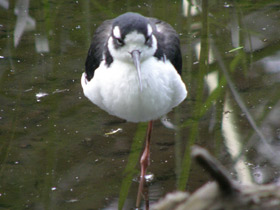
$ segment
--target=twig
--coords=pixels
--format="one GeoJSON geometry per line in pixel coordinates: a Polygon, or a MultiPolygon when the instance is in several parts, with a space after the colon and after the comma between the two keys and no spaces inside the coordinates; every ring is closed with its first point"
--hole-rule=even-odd
{"type": "Polygon", "coordinates": [[[204,149],[198,146],[193,146],[192,149],[192,158],[196,160],[211,176],[218,184],[218,185],[222,192],[226,195],[231,195],[236,192],[239,191],[238,185],[232,181],[231,177],[225,168],[213,157],[204,149]]]}

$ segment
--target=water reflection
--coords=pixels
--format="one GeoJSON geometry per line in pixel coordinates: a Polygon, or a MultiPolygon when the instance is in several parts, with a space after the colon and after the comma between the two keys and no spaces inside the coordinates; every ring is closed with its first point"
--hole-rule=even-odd
{"type": "Polygon", "coordinates": [[[8,9],[9,7],[9,1],[7,0],[0,0],[0,6],[4,8],[4,9],[8,9]]]}
{"type": "Polygon", "coordinates": [[[14,32],[14,46],[17,47],[19,43],[24,32],[31,31],[35,30],[36,22],[29,14],[29,0],[18,0],[15,7],[14,12],[17,17],[17,19],[14,32]]]}
{"type": "Polygon", "coordinates": [[[252,179],[249,167],[246,163],[246,160],[244,160],[244,157],[240,158],[238,158],[238,156],[242,150],[242,146],[241,137],[239,134],[240,133],[239,129],[236,125],[235,127],[236,121],[235,116],[233,113],[229,98],[227,96],[224,105],[224,112],[222,122],[222,128],[223,134],[225,141],[225,145],[232,159],[237,159],[235,166],[236,175],[238,180],[245,184],[250,184],[252,183],[252,179]]]}
{"type": "Polygon", "coordinates": [[[168,192],[178,189],[193,191],[210,179],[190,159],[189,147],[195,143],[206,148],[219,159],[231,171],[233,176],[243,182],[268,183],[278,183],[279,177],[279,106],[279,15],[279,1],[256,3],[245,1],[232,3],[208,1],[208,5],[187,4],[191,1],[171,2],[154,1],[147,4],[130,1],[110,1],[105,7],[103,2],[75,1],[44,2],[21,0],[14,2],[1,0],[0,17],[0,140],[0,204],[1,208],[20,209],[24,208],[43,209],[116,209],[118,205],[128,209],[134,207],[137,192],[139,168],[138,161],[142,148],[146,124],[138,125],[124,122],[108,115],[92,105],[83,97],[79,79],[84,67],[84,61],[93,31],[103,20],[114,17],[126,11],[133,11],[165,20],[175,27],[180,34],[184,59],[184,67],[183,78],[189,88],[190,94],[188,99],[164,120],[165,126],[159,121],[156,122],[153,136],[150,173],[154,175],[153,181],[147,185],[149,201],[152,203],[168,192]],[[222,70],[222,65],[226,69],[234,89],[250,115],[258,131],[252,127],[245,112],[240,106],[229,88],[229,81],[222,70]]]}

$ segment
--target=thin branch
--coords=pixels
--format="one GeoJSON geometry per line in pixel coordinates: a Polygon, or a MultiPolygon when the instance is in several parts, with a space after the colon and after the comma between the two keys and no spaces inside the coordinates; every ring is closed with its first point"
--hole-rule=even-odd
{"type": "MultiPolygon", "coordinates": [[[[274,154],[275,153],[271,147],[267,142],[266,138],[265,137],[256,124],[255,121],[247,108],[244,103],[238,92],[237,92],[235,87],[228,73],[227,67],[225,65],[218,50],[215,46],[214,44],[214,40],[210,40],[212,41],[212,48],[219,65],[227,81],[229,88],[233,95],[235,100],[246,117],[251,126],[255,131],[259,137],[262,143],[263,143],[267,150],[267,152],[274,154]]],[[[250,147],[252,144],[253,143],[249,141],[246,145],[250,147]]]]}

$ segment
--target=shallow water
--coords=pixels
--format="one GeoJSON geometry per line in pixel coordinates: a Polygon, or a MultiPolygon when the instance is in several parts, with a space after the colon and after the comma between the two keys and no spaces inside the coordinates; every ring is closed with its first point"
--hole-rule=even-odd
{"type": "Polygon", "coordinates": [[[164,20],[171,24],[180,35],[184,64],[182,77],[188,88],[189,96],[183,103],[167,116],[166,121],[178,126],[176,130],[168,128],[159,120],[155,122],[152,136],[151,163],[148,172],[154,176],[147,188],[149,193],[148,198],[150,205],[169,192],[180,190],[193,191],[211,179],[190,157],[190,146],[197,144],[207,149],[224,164],[234,178],[244,183],[278,183],[280,164],[279,152],[280,148],[280,105],[279,101],[280,79],[280,5],[277,0],[256,2],[246,1],[231,3],[224,1],[205,1],[190,8],[185,1],[149,1],[140,3],[135,1],[95,1],[39,1],[19,0],[15,2],[0,0],[0,209],[116,209],[122,207],[128,209],[135,207],[138,185],[139,166],[138,161],[143,148],[146,124],[127,123],[106,113],[90,103],[83,95],[79,79],[84,69],[84,63],[93,32],[102,21],[115,17],[127,11],[132,11],[164,20]]]}

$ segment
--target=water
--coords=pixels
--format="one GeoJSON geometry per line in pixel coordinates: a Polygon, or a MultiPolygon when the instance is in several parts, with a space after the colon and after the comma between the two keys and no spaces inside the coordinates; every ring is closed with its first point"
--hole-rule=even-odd
{"type": "Polygon", "coordinates": [[[246,183],[278,183],[279,175],[279,149],[280,130],[279,87],[280,71],[279,24],[280,14],[278,1],[230,3],[223,1],[209,1],[191,8],[187,7],[186,1],[150,1],[146,2],[124,1],[77,1],[33,1],[23,0],[12,2],[0,0],[0,169],[0,208],[5,209],[117,209],[117,205],[129,209],[135,207],[138,184],[139,165],[138,160],[143,148],[146,124],[127,123],[106,113],[90,103],[83,95],[79,79],[84,69],[84,63],[93,32],[101,22],[127,11],[133,11],[164,20],[170,23],[180,34],[184,62],[183,77],[189,91],[189,96],[182,104],[167,116],[168,127],[176,126],[177,130],[167,128],[160,121],[156,121],[152,135],[151,162],[148,172],[154,178],[148,183],[149,202],[153,203],[166,194],[177,189],[193,191],[209,180],[208,176],[190,157],[190,145],[197,144],[206,148],[225,165],[234,178],[246,183]]]}

